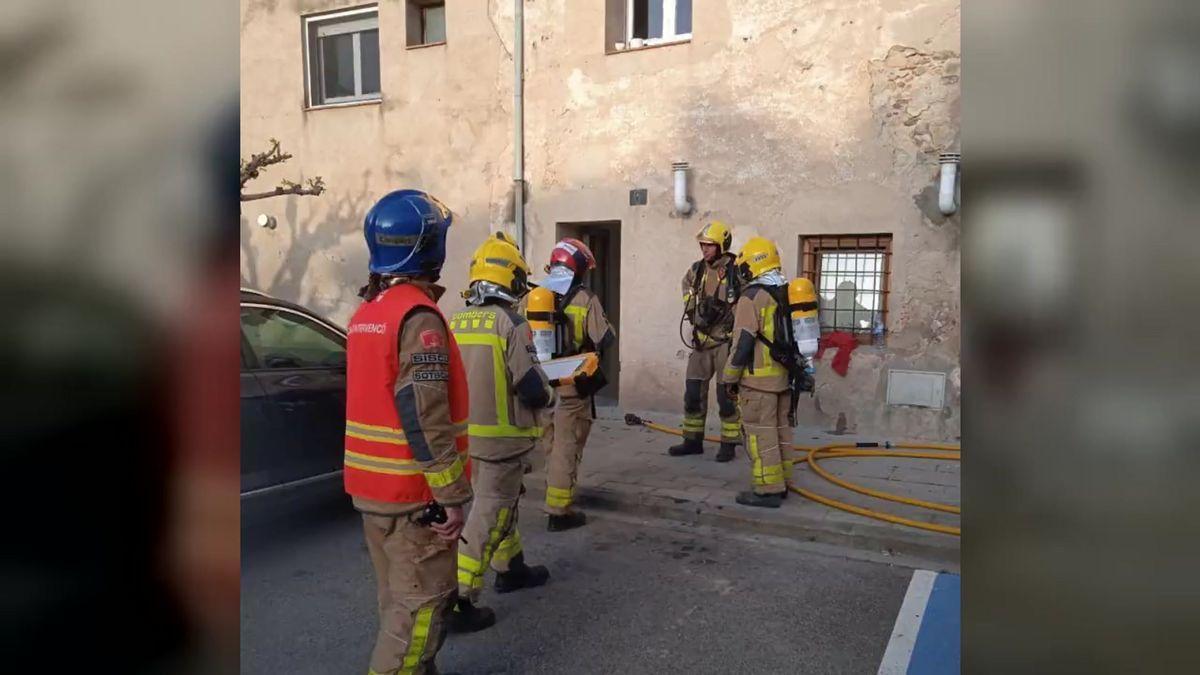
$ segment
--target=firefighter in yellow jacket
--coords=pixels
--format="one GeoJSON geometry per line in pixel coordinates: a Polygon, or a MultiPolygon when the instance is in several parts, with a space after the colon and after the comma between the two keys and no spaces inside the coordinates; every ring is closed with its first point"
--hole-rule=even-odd
{"type": "Polygon", "coordinates": [[[458,553],[458,582],[460,602],[477,603],[489,564],[496,573],[494,589],[501,594],[544,584],[550,575],[544,566],[527,566],[517,526],[519,498],[524,491],[521,479],[530,470],[529,455],[541,433],[534,412],[554,404],[554,392],[535,358],[529,324],[513,307],[527,291],[528,266],[516,246],[501,233],[487,239],[472,255],[468,290],[463,293],[468,307],[452,316],[449,325],[462,352],[470,393],[469,433],[473,473],[472,484],[475,496],[458,553]]]}
{"type": "MultiPolygon", "coordinates": [[[[606,383],[598,370],[593,377],[576,377],[573,385],[560,386],[558,402],[544,429],[543,447],[546,451],[546,481],[545,509],[548,514],[547,530],[555,532],[582,526],[586,521],[585,514],[573,507],[579,465],[592,423],[593,394],[606,383]]],[[[595,293],[584,284],[584,275],[596,265],[594,255],[582,241],[567,237],[554,246],[547,269],[548,276],[539,284],[555,293],[556,342],[552,357],[572,356],[585,352],[601,353],[616,341],[616,336],[595,293]]]]}
{"type": "MultiPolygon", "coordinates": [[[[684,396],[683,442],[668,449],[668,455],[679,456],[702,453],[708,406],[710,380],[719,375],[727,360],[734,315],[733,310],[740,292],[740,285],[731,251],[732,235],[730,228],[721,221],[712,221],[696,234],[703,257],[691,266],[682,281],[682,287],[685,315],[691,325],[691,350],[687,365],[684,396]]],[[[721,424],[721,446],[715,458],[718,462],[732,461],[741,433],[741,427],[736,405],[726,394],[725,388],[717,384],[717,401],[721,424]]]]}
{"type": "Polygon", "coordinates": [[[773,357],[767,343],[778,344],[781,349],[795,350],[791,336],[779,327],[791,321],[786,298],[788,281],[783,273],[779,253],[774,243],[764,237],[754,237],[746,242],[737,259],[738,272],[746,283],[735,309],[732,348],[722,374],[722,381],[730,397],[738,401],[744,432],[744,443],[752,464],[752,490],[736,495],[737,503],[753,506],[778,508],[786,495],[786,486],[790,465],[785,459],[792,446],[793,428],[789,420],[793,395],[787,366],[773,357]]]}
{"type": "Polygon", "coordinates": [[[417,190],[400,190],[384,196],[366,216],[364,230],[370,255],[368,284],[359,292],[363,300],[347,330],[347,396],[344,474],[345,489],[363,516],[366,542],[377,580],[379,626],[368,673],[382,675],[438,672],[434,660],[443,640],[448,614],[456,599],[456,548],[464,523],[463,506],[472,496],[465,424],[469,407],[464,361],[435,302],[445,289],[436,285],[445,256],[445,243],[453,214],[434,198],[417,190]]]}

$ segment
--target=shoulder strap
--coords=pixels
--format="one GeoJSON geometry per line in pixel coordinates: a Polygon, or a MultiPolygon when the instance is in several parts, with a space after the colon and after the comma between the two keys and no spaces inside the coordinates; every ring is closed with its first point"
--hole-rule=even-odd
{"type": "MultiPolygon", "coordinates": [[[[792,350],[796,350],[792,323],[790,319],[790,305],[788,299],[786,286],[771,287],[763,286],[762,288],[771,295],[777,305],[774,319],[775,323],[776,343],[783,342],[792,350]]],[[[758,338],[770,347],[774,346],[762,336],[760,331],[758,338]]]]}
{"type": "Polygon", "coordinates": [[[741,281],[738,275],[735,261],[727,256],[725,279],[727,283],[727,302],[733,304],[740,295],[742,287],[741,281]]]}
{"type": "Polygon", "coordinates": [[[581,290],[585,289],[585,285],[581,283],[569,290],[567,294],[557,298],[557,314],[563,315],[566,307],[569,307],[575,297],[581,290]]]}
{"type": "Polygon", "coordinates": [[[704,271],[705,265],[703,260],[700,260],[693,263],[692,267],[693,281],[693,287],[692,291],[694,297],[699,297],[701,294],[703,289],[704,271]]]}

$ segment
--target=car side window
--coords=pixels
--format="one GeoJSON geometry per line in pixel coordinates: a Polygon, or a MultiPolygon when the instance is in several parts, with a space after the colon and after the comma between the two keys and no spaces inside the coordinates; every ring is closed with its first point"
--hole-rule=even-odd
{"type": "Polygon", "coordinates": [[[241,311],[241,328],[260,369],[306,368],[324,368],[343,367],[346,363],[346,350],[341,338],[327,328],[296,312],[271,308],[242,306],[241,311]]]}

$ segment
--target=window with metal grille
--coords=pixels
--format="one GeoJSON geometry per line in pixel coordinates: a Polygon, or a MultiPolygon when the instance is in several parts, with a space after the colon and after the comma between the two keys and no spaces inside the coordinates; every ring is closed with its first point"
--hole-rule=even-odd
{"type": "Polygon", "coordinates": [[[887,321],[892,236],[888,234],[870,234],[866,235],[825,235],[801,237],[799,272],[812,281],[818,293],[819,305],[819,319],[823,332],[842,331],[856,334],[864,341],[869,340],[872,334],[881,334],[886,331],[887,321]]]}

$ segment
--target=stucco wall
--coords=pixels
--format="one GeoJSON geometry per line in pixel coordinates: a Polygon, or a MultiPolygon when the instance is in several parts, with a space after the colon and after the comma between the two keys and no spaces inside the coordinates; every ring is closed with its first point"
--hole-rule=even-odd
{"type": "MultiPolygon", "coordinates": [[[[605,55],[605,3],[600,0],[532,0],[526,3],[526,107],[527,251],[532,264],[539,269],[555,239],[555,223],[619,219],[622,229],[621,406],[679,411],[686,354],[677,338],[679,278],[698,253],[692,237],[704,221],[716,217],[735,225],[734,248],[756,233],[778,242],[789,275],[796,272],[800,234],[888,232],[894,236],[888,344],[857,348],[845,379],[819,365],[817,397],[801,402],[801,422],[832,430],[843,416],[846,430],[908,437],[953,438],[959,430],[959,222],[942,218],[936,208],[937,153],[957,147],[959,120],[959,2],[740,0],[695,2],[693,40],[683,45],[605,55]],[[943,371],[948,374],[946,409],[886,407],[884,394],[888,368],[943,371]],[[673,217],[671,161],[688,160],[695,211],[689,218],[673,217]],[[633,187],[650,191],[647,206],[628,206],[633,187]]],[[[361,218],[377,197],[397,187],[421,187],[437,195],[457,213],[444,280],[451,289],[442,304],[456,309],[469,253],[488,230],[511,226],[512,119],[512,2],[454,0],[447,3],[447,45],[414,50],[404,48],[404,4],[393,0],[380,1],[382,104],[304,111],[300,13],[353,4],[323,1],[242,0],[242,103],[244,155],[277,137],[296,158],[263,178],[322,175],[330,189],[320,197],[287,197],[247,203],[243,209],[243,283],[310,306],[343,323],[353,311],[366,260],[361,218]],[[252,224],[258,212],[277,216],[278,230],[262,230],[252,224]]]]}

